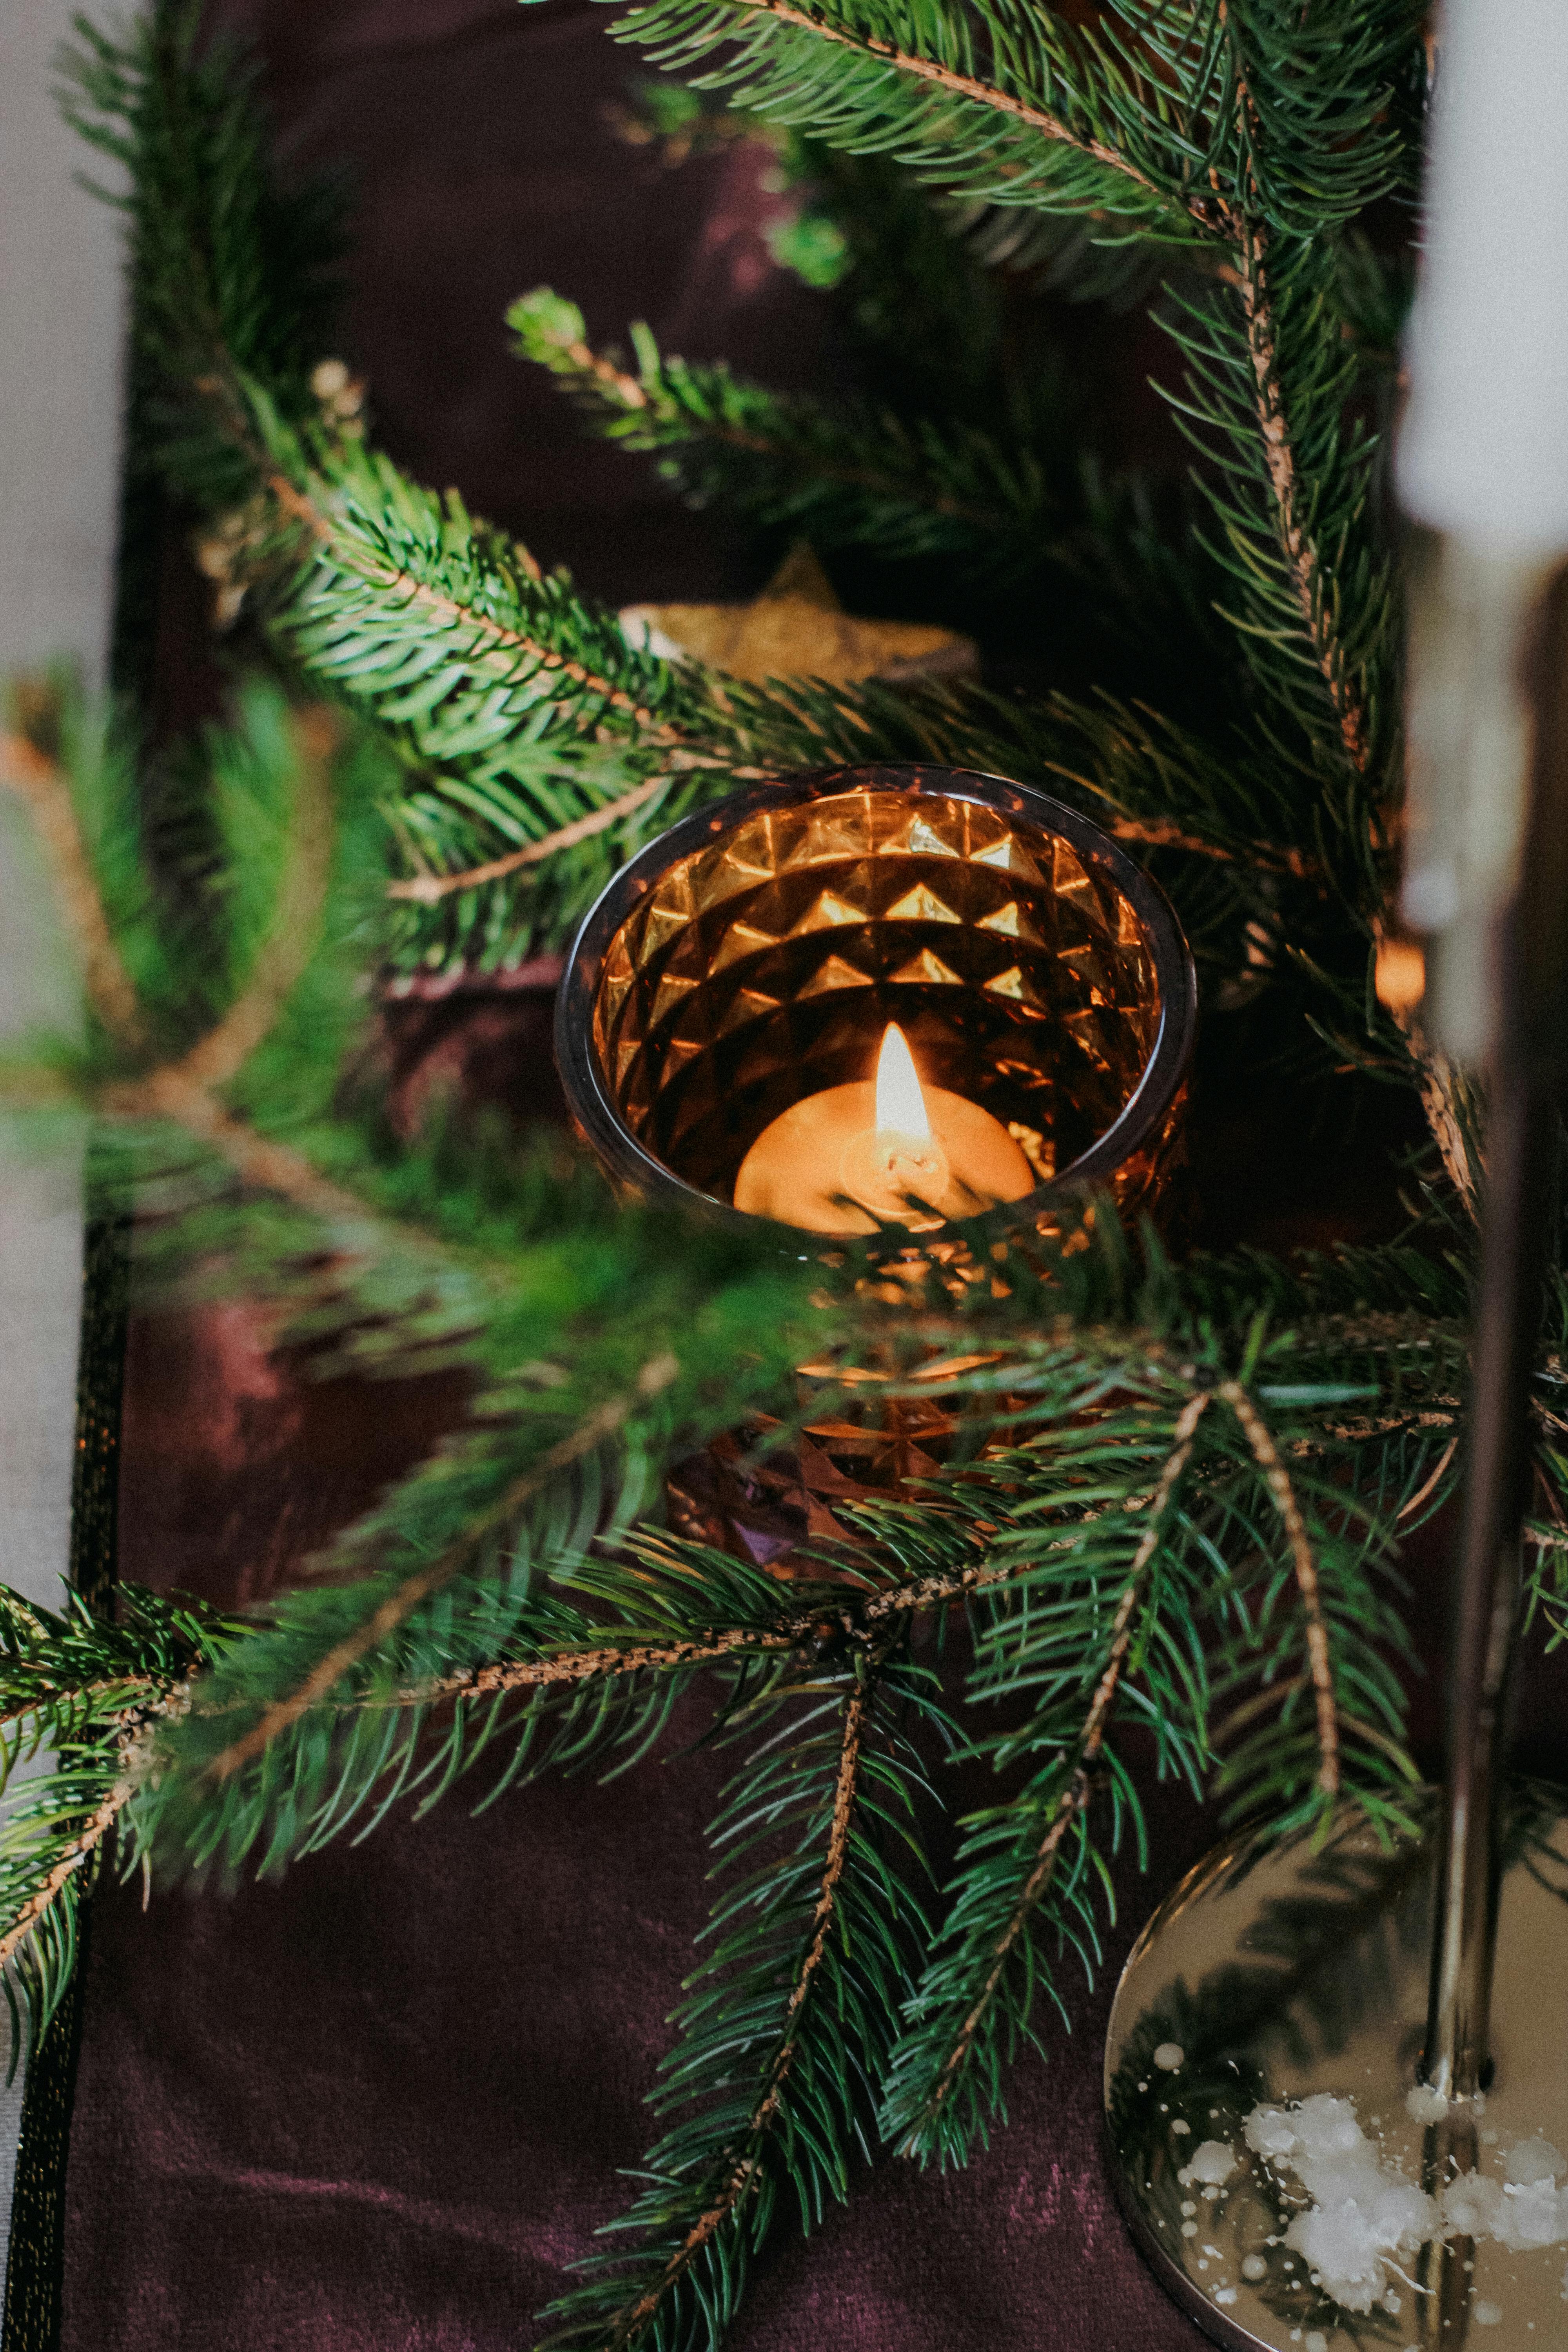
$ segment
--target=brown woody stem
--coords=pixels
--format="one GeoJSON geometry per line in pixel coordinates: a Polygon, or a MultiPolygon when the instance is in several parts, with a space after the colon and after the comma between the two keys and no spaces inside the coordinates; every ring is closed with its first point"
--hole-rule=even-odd
{"type": "Polygon", "coordinates": [[[642,383],[582,341],[574,341],[561,347],[565,358],[582,373],[592,375],[608,393],[626,408],[636,410],[647,406],[647,397],[642,383]]]}
{"type": "Polygon", "coordinates": [[[20,734],[0,733],[0,780],[26,801],[48,864],[64,920],[81,954],[89,995],[104,1025],[126,1045],[141,1044],[144,1031],[134,989],[115,948],[81,838],[69,788],[59,767],[20,734]]]}
{"type": "Polygon", "coordinates": [[[665,1387],[679,1370],[674,1359],[665,1355],[645,1365],[632,1391],[602,1405],[523,1475],[510,1483],[496,1502],[468,1523],[461,1537],[437,1558],[402,1580],[363,1623],[331,1647],[291,1695],[268,1705],[250,1729],[221,1752],[206,1769],[207,1776],[220,1783],[232,1777],[299,1717],[327,1696],[347,1672],[387,1638],[426,1598],[451,1580],[488,1538],[509,1520],[560,1471],[592,1452],[628,1418],[637,1403],[665,1387]]]}
{"type": "MultiPolygon", "coordinates": [[[[534,1659],[497,1661],[468,1674],[453,1675],[364,1701],[367,1706],[384,1707],[431,1706],[451,1699],[489,1696],[512,1689],[564,1687],[602,1677],[670,1671],[715,1661],[743,1652],[784,1654],[810,1642],[825,1622],[822,1610],[784,1620],[766,1631],[712,1632],[669,1643],[613,1643],[552,1653],[534,1659]]],[[[986,1570],[976,1567],[953,1575],[934,1576],[879,1590],[860,1601],[839,1621],[848,1632],[952,1603],[981,1589],[1006,1581],[1020,1572],[1018,1569],[986,1570]]]]}
{"type": "Polygon", "coordinates": [[[1212,226],[1212,209],[1205,200],[1197,198],[1184,205],[1169,197],[1118,150],[1073,131],[1061,118],[1014,97],[985,81],[870,37],[853,34],[826,23],[818,14],[789,5],[789,0],[740,0],[742,7],[808,31],[826,41],[840,45],[931,83],[952,95],[1001,113],[1055,143],[1068,145],[1131,181],[1175,209],[1184,210],[1202,226],[1212,226]]]}
{"type": "Polygon", "coordinates": [[[736,1632],[664,1643],[608,1643],[529,1660],[498,1661],[468,1674],[444,1677],[368,1704],[398,1706],[434,1705],[449,1698],[485,1697],[514,1689],[544,1689],[571,1685],[600,1677],[665,1672],[719,1660],[742,1651],[787,1653],[809,1634],[812,1621],[801,1620],[790,1627],[765,1633],[736,1632]]]}
{"type": "Polygon", "coordinates": [[[1007,1965],[1030,1918],[1053,1878],[1064,1840],[1089,1801],[1093,1772],[1131,1641],[1132,1622],[1149,1569],[1160,1542],[1166,1508],[1189,1460],[1198,1423],[1210,1401],[1208,1391],[1191,1394],[1173,1429],[1173,1446],[1151,1496],[1146,1527],[1135,1551],[1112,1622],[1110,1644],[1078,1740],[1074,1769],[1053,1807],[1030,1873],[995,1946],[987,1976],[945,2059],[926,2107],[924,2121],[929,2123],[950,2095],[1001,1985],[1007,1965]]]}
{"type": "Polygon", "coordinates": [[[1279,374],[1277,332],[1268,284],[1266,233],[1258,223],[1232,206],[1226,215],[1238,256],[1238,279],[1253,376],[1255,406],[1281,544],[1302,620],[1335,714],[1346,755],[1358,775],[1367,771],[1370,749],[1366,714],[1345,674],[1342,656],[1325,617],[1321,559],[1301,515],[1295,453],[1279,374]]]}
{"type": "Polygon", "coordinates": [[[0,1939],[0,1971],[5,1969],[74,1876],[82,1870],[97,1852],[136,1789],[140,1765],[150,1746],[154,1722],[159,1716],[187,1703],[187,1679],[156,1686],[157,1696],[127,1711],[120,1726],[120,1773],[111,1788],[65,1849],[0,1939]]]}
{"type": "Polygon", "coordinates": [[[1216,1392],[1236,1415],[1271,1494],[1289,1541],[1303,1610],[1310,1675],[1315,1696],[1320,1755],[1319,1785],[1327,1795],[1337,1794],[1341,1780],[1341,1739],[1329,1640],[1316,1562],[1295,1491],[1268,1427],[1249,1395],[1237,1381],[1222,1382],[1216,1392]]]}
{"type": "Polygon", "coordinates": [[[665,2296],[738,2206],[755,2177],[761,2146],[774,2120],[795,2057],[802,2016],[825,1953],[837,1911],[838,1889],[846,1868],[875,1675],[874,1664],[856,1685],[845,1712],[830,1831],[819,1895],[785,2010],[780,2037],[739,2148],[730,2154],[710,2202],[652,2285],[616,2319],[606,2343],[606,2352],[623,2352],[647,2327],[665,2296]]]}

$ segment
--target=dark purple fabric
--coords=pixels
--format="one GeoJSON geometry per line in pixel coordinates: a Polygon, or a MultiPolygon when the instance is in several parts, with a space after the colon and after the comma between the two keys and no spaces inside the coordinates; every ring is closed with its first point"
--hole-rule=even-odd
{"type": "MultiPolygon", "coordinates": [[[[688,1711],[654,1762],[612,1783],[550,1779],[473,1819],[461,1789],[422,1822],[402,1816],[359,1848],[339,1845],[233,1897],[105,1888],[96,1902],[68,2195],[64,2352],[153,2352],[173,2343],[257,2352],[306,2343],[322,2352],[510,2352],[531,2340],[530,2318],[627,2197],[616,2169],[637,2162],[650,2136],[643,2106],[710,1896],[702,1828],[714,1811],[724,1759],[688,1745],[701,1718],[688,1711]]],[[[871,2352],[1180,2352],[1197,2339],[1143,2269],[1115,2210],[1100,2150],[1100,2056],[1110,1991],[1132,1936],[1158,1897],[1213,1840],[1215,1829],[1176,1790],[1153,1790],[1149,1879],[1120,1870],[1121,1914],[1093,1995],[1068,1978],[1075,2031],[1050,2029],[1051,2060],[1020,2062],[1009,2089],[1010,2123],[968,2171],[942,2178],[885,2162],[807,2245],[787,2233],[762,2265],[733,2340],[738,2352],[804,2352],[849,2343],[871,2352]]],[[[458,1406],[449,1388],[304,1383],[298,1364],[264,1355],[236,1308],[142,1321],[131,1351],[122,1542],[127,1576],[258,1592],[285,1571],[284,1541],[317,1542],[458,1406]]],[[[1526,1760],[1540,1769],[1559,1757],[1563,1678],[1534,1673],[1527,1685],[1526,1760]]],[[[1442,1530],[1409,1549],[1415,1618],[1429,1654],[1436,1643],[1442,1530]]]]}
{"type": "MultiPolygon", "coordinates": [[[[532,2339],[531,2315],[628,2196],[616,2168],[637,2163],[651,2135],[643,2105],[709,1896],[702,1829],[714,1809],[721,1759],[671,1755],[612,1784],[549,1780],[471,1820],[464,1794],[227,1899],[106,1887],[96,1902],[68,2189],[64,2352],[513,2352],[532,2339]]],[[[583,0],[523,11],[506,0],[223,0],[218,18],[262,32],[287,157],[352,162],[359,192],[347,354],[369,373],[379,430],[397,455],[615,599],[744,593],[756,578],[740,538],[665,502],[646,468],[584,442],[546,383],[506,356],[500,309],[542,279],[580,298],[601,335],[640,314],[689,353],[726,352],[780,383],[819,377],[835,363],[821,304],[768,266],[760,226],[772,203],[752,150],[692,162],[670,177],[608,136],[602,115],[633,66],[583,0]]],[[[1132,1932],[1215,1830],[1173,1793],[1157,1796],[1150,1879],[1128,1882],[1098,1992],[1075,2003],[1076,2031],[1016,2070],[1010,2126],[968,2172],[942,2179],[885,2164],[807,2247],[785,2234],[761,2269],[734,2340],[738,2352],[802,2352],[847,2343],[876,2352],[1182,2352],[1198,2339],[1151,2282],[1113,2210],[1099,2151],[1099,2067],[1108,1992],[1132,1932]]],[[[461,1413],[460,1381],[313,1383],[247,1309],[211,1307],[137,1322],[128,1368],[121,1510],[123,1574],[223,1599],[261,1597],[461,1413]]],[[[1388,1230],[1394,1130],[1304,1143],[1296,1114],[1209,1092],[1193,1123],[1204,1237],[1281,1244],[1388,1230]]],[[[542,1110],[553,1097],[543,1000],[454,1001],[400,1011],[391,1042],[396,1101],[405,1117],[444,1085],[542,1110]]],[[[177,704],[195,601],[172,555],[162,682],[177,704]]],[[[1531,1761],[1552,1758],[1562,1680],[1534,1686],[1531,1761]]],[[[1430,1650],[1442,1544],[1427,1538],[1410,1562],[1430,1650]]],[[[1429,1754],[1436,1721],[1428,1684],[1420,1718],[1429,1754]]]]}
{"type": "MultiPolygon", "coordinates": [[[[548,1783],[470,1820],[458,1796],[421,1824],[398,1823],[358,1849],[337,1848],[232,1901],[157,1895],[143,1916],[133,1887],[105,1897],[97,1913],[70,2168],[65,2345],[75,2352],[147,2352],[168,2345],[344,2352],[511,2352],[533,2339],[529,2319],[626,2198],[616,2168],[637,2161],[648,2137],[642,2109],[707,1898],[702,1836],[720,1772],[702,1753],[611,1783],[548,1783]]],[[[969,2171],[942,2179],[892,2164],[867,2179],[806,2248],[788,2242],[760,2277],[733,2339],[739,2352],[802,2352],[826,2344],[908,2352],[910,2347],[1180,2352],[1191,2335],[1133,2255],[1108,2195],[1099,2159],[1097,2099],[1104,1998],[1079,2006],[1079,2029],[1050,2066],[1018,2069],[1012,2126],[969,2171]]],[[[1155,1870],[1163,1885],[1194,1849],[1183,1808],[1173,1814],[1155,1870]]],[[[1126,1915],[1131,1929],[1151,1898],[1138,1889],[1126,1915]]]]}
{"type": "Polygon", "coordinates": [[[626,145],[606,120],[645,66],[607,38],[610,11],[576,0],[524,7],[510,0],[215,0],[208,20],[260,40],[284,165],[301,172],[343,167],[353,196],[351,293],[344,323],[345,356],[367,374],[377,439],[426,483],[458,485],[471,509],[521,533],[545,563],[568,562],[583,588],[615,602],[748,593],[759,582],[742,534],[715,518],[687,513],[658,487],[650,465],[589,439],[545,373],[510,357],[502,313],[515,297],[543,282],[583,304],[593,336],[624,342],[627,323],[646,319],[667,348],[695,359],[722,356],[784,388],[810,381],[825,364],[828,314],[823,301],[771,264],[763,228],[784,205],[762,184],[773,158],[764,148],[734,145],[666,171],[649,148],[626,145]]]}

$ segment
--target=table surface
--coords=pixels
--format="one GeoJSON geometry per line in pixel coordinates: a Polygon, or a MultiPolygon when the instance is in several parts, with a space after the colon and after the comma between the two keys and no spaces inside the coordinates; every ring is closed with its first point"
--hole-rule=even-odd
{"type": "MultiPolygon", "coordinates": [[[[65,2352],[151,2352],[156,2345],[515,2352],[600,2225],[621,2210],[651,2129],[644,2106],[709,1895],[703,1838],[724,1765],[708,1750],[682,1751],[689,1718],[650,1766],[613,1783],[547,1780],[473,1820],[460,1790],[423,1822],[404,1819],[232,1896],[105,1887],[93,1906],[83,2042],[67,2190],[65,2352]]],[[[215,16],[260,31],[288,158],[352,160],[361,194],[347,339],[390,446],[427,480],[447,481],[613,600],[747,593],[751,555],[722,526],[669,506],[642,469],[580,440],[563,403],[505,355],[500,310],[541,280],[582,299],[598,334],[646,315],[676,349],[729,352],[773,382],[799,382],[834,363],[823,308],[767,261],[758,157],[734,148],[663,178],[602,121],[630,68],[584,0],[345,0],[328,12],[291,0],[226,0],[215,16]]],[[[967,2171],[941,2178],[890,2160],[865,2175],[808,2246],[785,2231],[762,2264],[732,2340],[739,2352],[984,2345],[988,2352],[1188,2352],[1200,2339],[1151,2281],[1116,2214],[1100,2153],[1100,2063],[1108,1994],[1131,1935],[1215,1830],[1187,1800],[1156,1790],[1148,1881],[1125,1869],[1099,1986],[1073,1997],[1074,2029],[1016,2068],[1007,2126],[967,2171]]],[[[138,1319],[128,1358],[121,1517],[123,1576],[240,1601],[260,1599],[461,1412],[453,1381],[313,1383],[243,1305],[138,1319]]],[[[1210,1209],[1220,1228],[1270,1242],[1365,1230],[1374,1144],[1305,1166],[1233,1115],[1207,1129],[1210,1209]]],[[[527,998],[409,1010],[395,1042],[406,1106],[437,1076],[531,1101],[548,1092],[548,1005],[527,998]]],[[[173,552],[165,568],[161,691],[176,719],[205,691],[191,629],[197,592],[173,552]]],[[[1525,1696],[1528,1759],[1552,1760],[1562,1681],[1537,1675],[1525,1696]]],[[[1425,1650],[1438,1644],[1439,1535],[1408,1561],[1425,1650]]],[[[1431,1754],[1436,1721],[1429,1682],[1418,1698],[1417,1732],[1431,1754]]]]}

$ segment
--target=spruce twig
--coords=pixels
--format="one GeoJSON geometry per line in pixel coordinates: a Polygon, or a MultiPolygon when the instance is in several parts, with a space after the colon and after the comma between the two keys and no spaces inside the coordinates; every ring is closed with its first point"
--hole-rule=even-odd
{"type": "MultiPolygon", "coordinates": [[[[364,1698],[363,1704],[374,1706],[424,1706],[447,1698],[482,1696],[516,1689],[551,1688],[609,1677],[666,1672],[723,1661],[739,1654],[790,1655],[808,1644],[825,1622],[822,1608],[784,1613],[773,1630],[717,1630],[685,1641],[659,1643],[634,1640],[553,1653],[534,1659],[500,1659],[466,1674],[364,1698]]],[[[1013,1570],[975,1566],[956,1574],[928,1576],[837,1599],[837,1623],[847,1638],[863,1649],[867,1634],[888,1622],[952,1607],[993,1586],[1006,1581],[1013,1570]]]]}
{"type": "MultiPolygon", "coordinates": [[[[789,0],[733,0],[738,13],[758,13],[806,31],[823,41],[844,46],[972,104],[997,112],[1053,143],[1065,145],[1130,181],[1150,195],[1163,201],[1163,191],[1121,150],[1101,140],[1076,132],[1062,118],[1045,108],[1029,104],[990,82],[878,38],[831,24],[824,13],[810,13],[789,5],[789,0]]],[[[1185,208],[1199,226],[1209,226],[1212,208],[1204,196],[1189,197],[1185,208]]]]}
{"type": "Polygon", "coordinates": [[[0,732],[0,781],[25,800],[50,867],[51,879],[61,915],[78,948],[88,997],[108,1030],[124,1045],[134,1049],[143,1042],[143,1027],[135,992],[111,934],[84,848],[68,787],[59,766],[20,733],[0,732]]]}
{"type": "Polygon", "coordinates": [[[1268,237],[1262,227],[1234,208],[1227,220],[1237,256],[1236,270],[1255,386],[1258,428],[1278,518],[1279,533],[1301,617],[1335,714],[1347,759],[1358,775],[1367,772],[1371,753],[1366,718],[1348,675],[1343,648],[1331,624],[1321,553],[1302,520],[1302,491],[1280,373],[1278,345],[1267,270],[1268,237]]]}
{"type": "Polygon", "coordinates": [[[858,1799],[868,1716],[874,1696],[880,1660],[871,1657],[860,1668],[845,1706],[828,1840],[819,1894],[785,2007],[777,2042],[739,2145],[723,2152],[720,2178],[698,2220],[656,2280],[614,2322],[605,2352],[623,2352],[645,2332],[668,2294],[733,2215],[755,2180],[760,2147],[772,2129],[795,2056],[806,2003],[812,1996],[836,1916],[840,1885],[848,1862],[850,1830],[858,1799]]]}
{"type": "Polygon", "coordinates": [[[188,1691],[177,1685],[165,1685],[157,1695],[110,1719],[106,1730],[117,1751],[118,1775],[106,1795],[62,1845],[47,1873],[0,1936],[0,1971],[8,1970],[26,1939],[36,1935],[47,1914],[57,1905],[68,1884],[91,1864],[137,1790],[152,1748],[157,1720],[188,1701],[188,1691]]]}
{"type": "Polygon", "coordinates": [[[1146,1528],[1131,1561],[1126,1583],[1113,1617],[1106,1656],[1078,1738],[1070,1774],[1053,1806],[1035,1861],[993,1950],[990,1969],[935,2077],[918,2123],[907,2126],[903,2153],[912,2154],[921,2137],[929,2132],[969,2058],[976,2036],[991,2009],[1019,1940],[1056,1873],[1064,1839],[1090,1800],[1095,1769],[1131,1642],[1133,1619],[1162,1537],[1166,1513],[1190,1458],[1197,1427],[1212,1398],[1201,1389],[1188,1399],[1174,1424],[1174,1441],[1148,1501],[1146,1528]]]}
{"type": "MultiPolygon", "coordinates": [[[[326,767],[337,736],[326,713],[301,713],[294,723],[301,814],[272,926],[250,984],[220,1022],[182,1058],[98,1087],[95,1105],[105,1117],[129,1121],[172,1120],[222,1156],[247,1184],[281,1196],[310,1214],[337,1223],[364,1219],[363,1203],[320,1175],[304,1155],[264,1136],[224,1107],[214,1091],[232,1079],[267,1035],[310,955],[325,899],[334,829],[326,767]]],[[[5,738],[6,781],[22,780],[50,847],[52,874],[62,916],[78,950],[91,998],[122,1047],[134,1052],[147,1037],[147,1024],[113,940],[62,769],[20,738],[5,738]]]]}
{"type": "Polygon", "coordinates": [[[667,788],[667,778],[659,774],[602,806],[519,849],[463,870],[440,874],[422,873],[387,884],[387,898],[430,906],[460,892],[475,889],[552,860],[564,851],[598,836],[645,805],[667,788]]]}
{"type": "Polygon", "coordinates": [[[1339,1792],[1341,1778],[1340,1727],[1328,1633],[1324,1617],[1316,1560],[1294,1489],[1269,1430],[1252,1398],[1238,1381],[1227,1381],[1216,1391],[1238,1420],[1267,1482],[1287,1535],[1305,1618],[1305,1635],[1317,1717],[1321,1759],[1318,1784],[1331,1801],[1339,1792]]]}
{"type": "Polygon", "coordinates": [[[558,1473],[605,1444],[636,1408],[670,1384],[679,1370],[676,1360],[666,1353],[643,1364],[631,1391],[599,1406],[465,1527],[462,1535],[435,1559],[405,1576],[360,1624],[331,1647],[298,1687],[268,1704],[251,1728],[222,1750],[207,1768],[208,1778],[221,1784],[266,1750],[300,1717],[326,1699],[357,1663],[384,1643],[421,1603],[458,1574],[493,1534],[517,1518],[526,1504],[544,1490],[558,1473]]]}
{"type": "Polygon", "coordinates": [[[605,709],[625,716],[658,747],[675,749],[688,740],[688,730],[666,721],[616,683],[530,633],[504,625],[489,614],[405,572],[368,556],[357,539],[345,530],[308,474],[298,482],[272,466],[269,453],[250,427],[238,398],[230,398],[220,410],[225,428],[257,469],[278,508],[339,567],[397,604],[426,614],[442,625],[463,632],[465,659],[509,683],[516,678],[519,656],[546,677],[556,677],[585,692],[605,709]]]}
{"type": "Polygon", "coordinates": [[[336,830],[336,814],[331,783],[331,764],[341,745],[341,732],[331,712],[319,709],[297,711],[290,721],[295,757],[295,804],[288,857],[277,892],[271,923],[245,990],[221,1019],[181,1061],[160,1074],[159,1082],[179,1096],[193,1088],[207,1094],[230,1083],[269,1033],[316,950],[327,902],[336,830]]]}

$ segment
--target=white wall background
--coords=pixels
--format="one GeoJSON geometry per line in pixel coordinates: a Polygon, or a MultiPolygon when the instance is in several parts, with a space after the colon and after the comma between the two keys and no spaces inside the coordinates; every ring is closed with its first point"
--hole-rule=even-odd
{"type": "Polygon", "coordinates": [[[0,670],[69,652],[84,664],[90,684],[100,684],[107,653],[119,476],[122,316],[120,215],[73,184],[79,169],[107,181],[114,167],[68,131],[53,100],[54,57],[68,36],[77,0],[0,0],[0,670]]]}
{"type": "MultiPolygon", "coordinates": [[[[107,663],[119,488],[123,332],[121,216],[72,184],[77,170],[102,168],[60,121],[52,95],[53,60],[78,0],[0,0],[0,680],[62,654],[75,659],[90,688],[101,688],[107,663]]],[[[25,1168],[0,1148],[0,1580],[45,1602],[58,1602],[67,1559],[81,1255],[80,1166],[71,1151],[25,1168]]],[[[0,1038],[69,1015],[74,992],[68,961],[52,928],[40,872],[18,807],[0,790],[0,1038]]],[[[0,2094],[0,2262],[5,2258],[21,2093],[20,2082],[0,2094]]]]}

